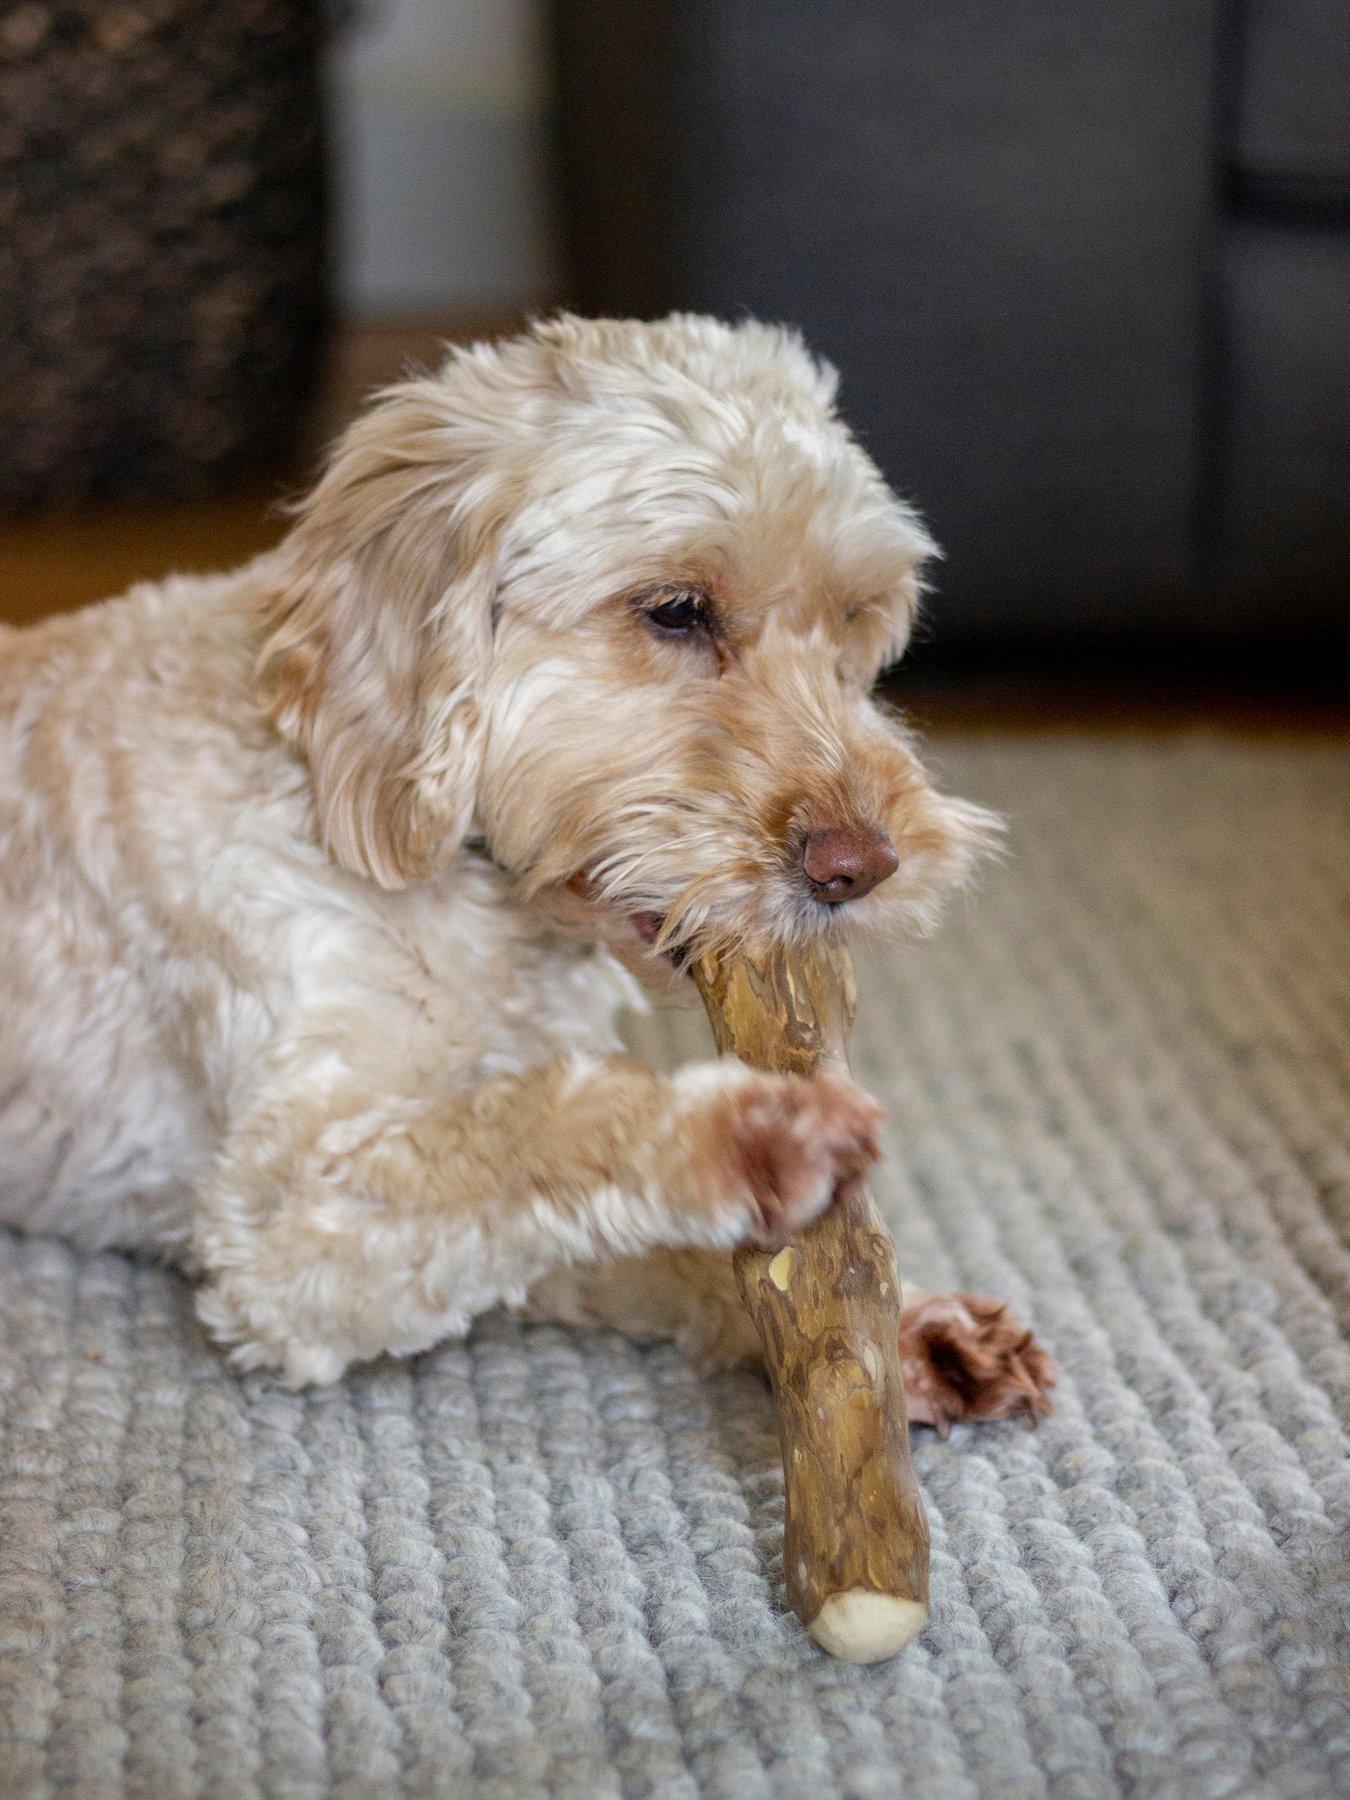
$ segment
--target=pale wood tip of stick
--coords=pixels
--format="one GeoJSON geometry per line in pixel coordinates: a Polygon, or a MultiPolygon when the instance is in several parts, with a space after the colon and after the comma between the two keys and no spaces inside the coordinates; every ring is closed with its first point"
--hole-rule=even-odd
{"type": "Polygon", "coordinates": [[[927,1608],[920,1602],[864,1589],[855,1589],[829,1596],[808,1628],[813,1638],[829,1654],[854,1664],[866,1664],[892,1657],[908,1645],[927,1621],[927,1608]]]}

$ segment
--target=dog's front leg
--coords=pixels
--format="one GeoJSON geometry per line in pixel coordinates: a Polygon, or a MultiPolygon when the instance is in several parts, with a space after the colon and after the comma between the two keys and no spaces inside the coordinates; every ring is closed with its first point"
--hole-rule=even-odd
{"type": "MultiPolygon", "coordinates": [[[[611,1265],[559,1268],[544,1277],[529,1293],[527,1316],[579,1326],[609,1325],[636,1339],[672,1337],[697,1361],[710,1366],[762,1361],[759,1340],[736,1283],[731,1256],[722,1251],[660,1250],[611,1265]]],[[[1048,1412],[1047,1392],[1055,1383],[1054,1365],[1036,1340],[1003,1303],[979,1293],[928,1294],[905,1285],[899,1331],[900,1359],[909,1422],[934,1426],[941,1432],[956,1421],[985,1421],[1048,1412]]]]}
{"type": "Polygon", "coordinates": [[[313,1095],[274,1094],[234,1133],[201,1209],[194,1250],[205,1279],[198,1301],[202,1319],[246,1367],[274,1367],[290,1385],[335,1379],[352,1361],[424,1348],[499,1302],[516,1302],[550,1269],[677,1247],[727,1248],[751,1239],[770,1242],[805,1225],[875,1156],[876,1103],[833,1073],[808,1080],[759,1074],[727,1061],[692,1067],[666,1080],[629,1061],[570,1057],[429,1101],[373,1101],[350,1086],[313,1095]]]}

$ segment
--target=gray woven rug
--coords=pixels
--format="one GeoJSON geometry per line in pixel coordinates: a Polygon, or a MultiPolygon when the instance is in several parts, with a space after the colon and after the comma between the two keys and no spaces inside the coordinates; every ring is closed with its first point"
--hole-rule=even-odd
{"type": "MultiPolygon", "coordinates": [[[[490,1321],[470,1341],[301,1399],[229,1377],[200,1337],[178,1280],[113,1257],[83,1260],[48,1242],[0,1243],[0,1788],[6,1795],[169,1796],[802,1796],[1328,1796],[1350,1783],[1350,1723],[1335,1636],[1350,1609],[1343,1555],[1350,1499],[1345,1436],[1350,1357],[1337,1329],[1350,1305],[1344,878],[1350,761],[1332,747],[1054,739],[941,745],[950,783],[1011,812],[1013,854],[932,944],[863,970],[857,1064],[891,1107],[891,1158],[880,1183],[910,1279],[1005,1294],[1033,1319],[1063,1367],[1055,1417],[1034,1434],[1015,1424],[915,1437],[934,1535],[934,1618],[897,1663],[859,1672],[821,1656],[778,1608],[781,1484],[767,1396],[752,1377],[700,1378],[672,1351],[490,1321]]],[[[693,1020],[668,1035],[702,1043],[693,1020]]]]}

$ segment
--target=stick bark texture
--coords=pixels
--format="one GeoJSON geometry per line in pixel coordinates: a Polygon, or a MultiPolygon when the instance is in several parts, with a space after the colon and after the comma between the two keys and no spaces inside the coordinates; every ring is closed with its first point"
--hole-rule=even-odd
{"type": "MultiPolygon", "coordinates": [[[[792,1606],[822,1648],[848,1661],[872,1662],[897,1653],[922,1628],[928,1605],[928,1529],[910,1455],[899,1347],[900,1285],[889,1235],[867,1191],[858,1183],[794,1242],[775,1253],[745,1248],[734,1255],[738,1285],[760,1335],[777,1406],[786,1490],[784,1578],[792,1606]]],[[[821,941],[792,952],[768,951],[700,961],[693,969],[720,1050],[766,1070],[808,1075],[823,1063],[844,1061],[855,996],[851,960],[842,945],[821,941]]]]}

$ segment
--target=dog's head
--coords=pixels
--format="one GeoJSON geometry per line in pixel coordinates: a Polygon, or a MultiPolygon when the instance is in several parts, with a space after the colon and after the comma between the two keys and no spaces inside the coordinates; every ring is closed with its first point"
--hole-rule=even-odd
{"type": "Polygon", "coordinates": [[[270,605],[262,670],[276,721],[310,761],[324,839],[335,859],[389,887],[444,868],[471,835],[561,922],[648,964],[661,949],[699,950],[765,936],[790,939],[849,925],[924,928],[992,830],[988,814],[934,792],[903,729],[869,697],[876,675],[905,645],[930,540],[834,414],[834,376],[780,329],[681,316],[654,325],[558,318],[509,343],[453,354],[439,374],[391,389],[347,434],[282,550],[283,580],[270,605]]]}

